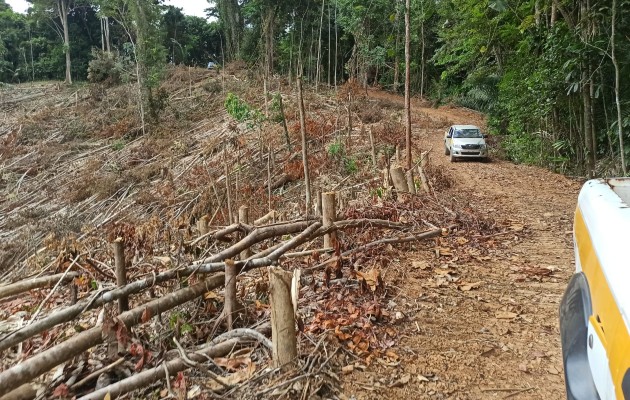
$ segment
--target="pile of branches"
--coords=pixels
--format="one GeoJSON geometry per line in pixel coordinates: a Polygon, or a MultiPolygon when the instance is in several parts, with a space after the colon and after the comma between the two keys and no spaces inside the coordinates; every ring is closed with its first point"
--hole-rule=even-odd
{"type": "MultiPolygon", "coordinates": [[[[84,398],[97,398],[102,394],[116,395],[139,389],[168,376],[176,376],[184,369],[191,367],[204,370],[219,386],[208,389],[217,393],[235,389],[229,371],[212,366],[212,358],[229,354],[233,348],[255,340],[268,348],[268,340],[263,335],[265,328],[252,326],[229,331],[217,337],[212,336],[223,326],[223,318],[212,305],[213,294],[224,286],[226,265],[235,267],[242,279],[251,271],[272,265],[287,264],[286,260],[302,257],[309,259],[301,266],[311,274],[321,270],[324,275],[339,277],[344,260],[357,251],[385,244],[411,242],[445,235],[448,231],[442,228],[420,229],[423,224],[399,222],[385,219],[358,218],[338,221],[323,227],[321,219],[314,218],[263,225],[233,224],[207,233],[187,244],[192,254],[199,248],[222,247],[221,243],[231,243],[214,254],[180,266],[171,256],[155,257],[171,269],[149,264],[138,278],[123,286],[112,285],[113,270],[107,263],[108,259],[99,260],[87,251],[66,251],[56,260],[64,272],[25,280],[0,287],[0,299],[14,315],[22,316],[22,320],[0,329],[0,349],[15,365],[4,366],[0,376],[0,396],[24,385],[34,391],[32,383],[43,375],[44,392],[67,396],[85,394],[84,398]],[[176,339],[181,336],[182,324],[174,310],[185,305],[192,307],[194,313],[208,310],[215,318],[194,331],[199,337],[189,343],[209,342],[200,350],[185,349],[176,339]],[[339,242],[333,250],[312,248],[322,236],[339,231],[381,232],[371,234],[379,240],[344,249],[339,242]],[[128,362],[133,359],[138,373],[107,385],[95,391],[94,381],[116,367],[118,353],[128,362]],[[24,311],[23,296],[29,290],[38,301],[49,286],[53,286],[33,313],[15,313],[16,309],[24,311]],[[117,315],[111,303],[130,297],[133,308],[117,315]],[[168,346],[177,349],[179,356],[169,361],[166,357],[168,346]],[[148,339],[155,335],[173,339],[169,345],[148,339]],[[254,252],[250,257],[242,257],[245,251],[254,252]],[[56,368],[58,372],[51,376],[45,374],[56,368]],[[202,296],[206,304],[198,304],[202,296]],[[168,316],[170,324],[162,321],[168,316]],[[89,310],[99,310],[98,315],[89,310]]],[[[138,254],[140,239],[127,237],[128,252],[135,242],[133,253],[138,254]]],[[[255,359],[264,365],[267,354],[258,350],[255,359]]],[[[120,228],[113,232],[125,238],[125,230],[120,228]]],[[[268,312],[254,317],[258,321],[266,319],[268,312]]],[[[315,374],[312,365],[304,370],[308,374],[315,374]]]]}

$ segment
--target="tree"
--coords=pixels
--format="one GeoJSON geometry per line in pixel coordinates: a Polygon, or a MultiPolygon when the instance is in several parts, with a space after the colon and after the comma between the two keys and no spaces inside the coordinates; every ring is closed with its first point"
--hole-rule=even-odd
{"type": "Polygon", "coordinates": [[[241,43],[244,26],[243,18],[238,0],[214,0],[213,2],[216,6],[215,11],[218,15],[221,26],[225,36],[226,50],[228,60],[239,59],[241,55],[240,50],[241,43]]]}
{"type": "Polygon", "coordinates": [[[410,95],[411,97],[410,88],[410,79],[411,50],[410,45],[411,41],[410,26],[410,20],[411,4],[410,0],[406,0],[405,13],[405,105],[406,139],[406,167],[408,171],[412,168],[411,136],[411,114],[410,95]]]}
{"type": "Polygon", "coordinates": [[[137,77],[140,94],[140,110],[143,132],[145,131],[144,116],[144,110],[148,108],[152,120],[157,121],[164,104],[162,95],[158,90],[166,58],[165,50],[162,44],[160,25],[161,21],[159,6],[151,0],[132,0],[129,4],[130,15],[134,22],[136,41],[134,46],[137,62],[137,77]]]}
{"type": "Polygon", "coordinates": [[[27,39],[26,22],[23,16],[13,11],[4,0],[0,0],[0,81],[8,82],[15,81],[27,76],[26,71],[27,66],[23,60],[24,50],[23,44],[27,39]]]}
{"type": "Polygon", "coordinates": [[[620,92],[620,70],[616,54],[616,40],[615,42],[616,34],[617,12],[617,0],[612,0],[611,31],[610,44],[611,50],[611,60],[613,64],[615,73],[615,83],[614,87],[615,97],[615,103],[617,115],[617,129],[622,172],[625,176],[627,173],[625,159],[622,113],[621,109],[620,92]]]}
{"type": "Polygon", "coordinates": [[[71,54],[68,17],[69,13],[73,11],[76,2],[73,0],[28,0],[33,6],[37,13],[40,13],[47,16],[57,26],[61,25],[58,29],[63,42],[65,58],[65,82],[71,84],[72,82],[72,75],[71,54]]]}

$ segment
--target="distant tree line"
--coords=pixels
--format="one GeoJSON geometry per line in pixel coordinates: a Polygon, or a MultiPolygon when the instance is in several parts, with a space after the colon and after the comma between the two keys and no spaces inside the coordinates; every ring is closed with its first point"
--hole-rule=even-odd
{"type": "MultiPolygon", "coordinates": [[[[411,91],[438,104],[448,101],[487,113],[490,130],[500,135],[506,155],[514,161],[539,164],[564,172],[585,175],[626,173],[625,158],[630,155],[630,80],[624,78],[630,73],[630,0],[411,0],[411,91]]],[[[44,79],[69,79],[66,75],[66,49],[71,61],[69,78],[85,79],[94,48],[125,53],[137,35],[131,31],[134,8],[143,3],[157,11],[146,24],[159,32],[160,56],[164,63],[204,66],[210,60],[221,63],[240,59],[265,74],[282,74],[291,80],[299,74],[316,86],[334,87],[352,77],[365,85],[378,85],[391,91],[402,91],[404,80],[404,0],[209,0],[208,14],[217,22],[183,15],[178,8],[164,6],[157,0],[31,0],[33,7],[27,16],[13,13],[4,0],[0,0],[0,81],[9,82],[44,79]]]]}

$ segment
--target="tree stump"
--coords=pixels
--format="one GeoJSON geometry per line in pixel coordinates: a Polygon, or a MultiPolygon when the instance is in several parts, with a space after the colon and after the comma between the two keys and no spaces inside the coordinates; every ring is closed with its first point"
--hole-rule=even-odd
{"type": "MultiPolygon", "coordinates": [[[[322,223],[324,228],[334,224],[336,217],[336,196],[335,192],[327,192],[322,194],[322,223]]],[[[324,235],[324,248],[333,248],[336,241],[336,232],[331,232],[331,233],[324,235]]]]}
{"type": "Polygon", "coordinates": [[[409,190],[406,177],[403,168],[400,166],[396,166],[391,168],[390,173],[394,186],[397,192],[402,193],[408,193],[409,190]]]}
{"type": "Polygon", "coordinates": [[[297,342],[294,313],[291,295],[291,287],[293,274],[284,270],[279,267],[268,267],[270,282],[269,286],[271,306],[271,312],[273,355],[273,364],[276,369],[287,365],[293,362],[297,356],[297,342]]]}
{"type": "MultiPolygon", "coordinates": [[[[117,238],[113,243],[116,277],[118,287],[124,286],[127,284],[126,269],[126,264],[124,252],[124,242],[122,238],[117,238]]],[[[128,310],[129,308],[128,298],[125,295],[118,300],[118,310],[120,314],[128,310]]]]}

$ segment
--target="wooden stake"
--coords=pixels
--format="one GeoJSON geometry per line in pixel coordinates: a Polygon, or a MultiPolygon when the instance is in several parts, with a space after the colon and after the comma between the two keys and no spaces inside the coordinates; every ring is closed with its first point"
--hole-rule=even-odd
{"type": "Polygon", "coordinates": [[[384,168],[382,172],[383,172],[383,186],[386,190],[387,189],[391,188],[392,184],[392,181],[390,171],[388,168],[384,168]]]}
{"type": "MultiPolygon", "coordinates": [[[[126,264],[124,252],[124,243],[122,238],[117,238],[113,243],[114,256],[115,260],[115,265],[117,285],[119,287],[125,286],[127,284],[126,269],[126,264]]],[[[118,306],[119,314],[129,310],[128,296],[122,296],[118,301],[118,306]]]]}
{"type": "Polygon", "coordinates": [[[268,267],[270,283],[269,285],[271,308],[272,338],[273,348],[273,364],[275,368],[279,368],[291,363],[297,358],[297,345],[294,313],[291,296],[291,286],[293,274],[284,270],[279,267],[268,267]]]}
{"type": "Polygon", "coordinates": [[[271,184],[272,186],[271,179],[271,165],[272,153],[270,149],[270,147],[268,147],[268,154],[267,173],[267,177],[268,203],[268,211],[272,211],[272,191],[271,184]]]}
{"type": "Polygon", "coordinates": [[[238,269],[235,264],[234,261],[229,259],[230,260],[226,260],[225,277],[225,295],[224,312],[226,319],[228,330],[232,330],[236,319],[237,319],[238,307],[237,290],[236,285],[238,273],[238,269]]]}
{"type": "Polygon", "coordinates": [[[208,215],[203,215],[197,222],[197,227],[200,236],[206,235],[208,232],[208,223],[209,219],[208,215]]]}
{"type": "Polygon", "coordinates": [[[318,190],[317,195],[316,216],[321,216],[323,215],[322,194],[321,190],[318,190]]]}
{"type": "MultiPolygon", "coordinates": [[[[248,223],[249,225],[249,208],[244,205],[239,208],[238,214],[239,222],[239,223],[247,225],[248,223]]],[[[240,259],[242,260],[246,260],[251,254],[249,247],[248,249],[243,250],[240,254],[240,259]]]]}
{"type": "Polygon", "coordinates": [[[415,194],[416,194],[416,190],[413,173],[413,169],[411,169],[406,172],[406,179],[408,188],[410,193],[415,194]]]}
{"type": "MultiPolygon", "coordinates": [[[[375,144],[374,142],[374,138],[371,127],[368,130],[370,143],[371,149],[371,154],[373,167],[376,169],[377,167],[377,158],[375,144]]],[[[362,126],[362,137],[365,129],[363,125],[362,126]]]]}
{"type": "Polygon", "coordinates": [[[227,224],[231,224],[234,222],[234,218],[232,210],[232,202],[231,195],[230,182],[230,178],[229,169],[226,161],[224,168],[226,186],[227,200],[228,213],[229,223],[227,224]]]}
{"type": "MultiPolygon", "coordinates": [[[[322,217],[323,227],[333,225],[336,219],[336,203],[335,199],[336,195],[335,192],[328,192],[322,194],[322,217]]],[[[331,233],[324,235],[324,248],[334,247],[334,243],[336,242],[336,232],[331,232],[331,233]]]]}

